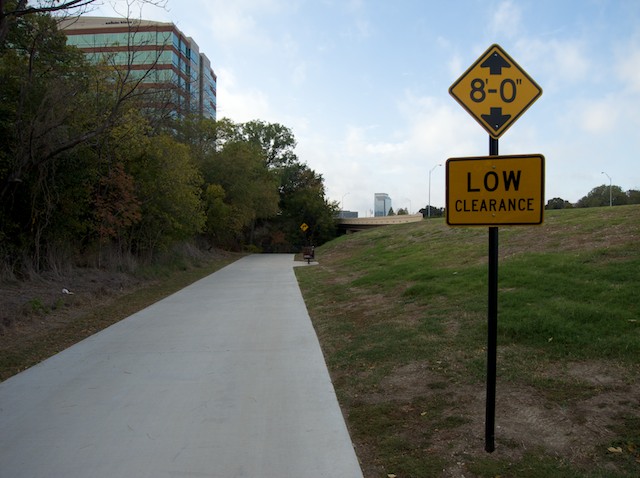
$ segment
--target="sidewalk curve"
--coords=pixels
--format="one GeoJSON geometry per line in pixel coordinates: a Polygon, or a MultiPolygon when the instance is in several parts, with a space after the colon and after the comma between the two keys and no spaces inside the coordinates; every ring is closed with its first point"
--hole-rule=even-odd
{"type": "Polygon", "coordinates": [[[324,477],[363,478],[314,330],[293,272],[293,255],[250,255],[0,384],[0,476],[15,478],[149,478],[178,477],[319,478],[324,477]]]}

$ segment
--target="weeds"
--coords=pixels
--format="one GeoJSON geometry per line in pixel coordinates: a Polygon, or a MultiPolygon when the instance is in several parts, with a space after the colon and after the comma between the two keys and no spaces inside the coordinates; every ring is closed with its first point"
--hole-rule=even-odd
{"type": "Polygon", "coordinates": [[[46,306],[43,301],[39,298],[32,298],[27,304],[29,312],[37,314],[45,314],[49,312],[50,308],[46,306]]]}

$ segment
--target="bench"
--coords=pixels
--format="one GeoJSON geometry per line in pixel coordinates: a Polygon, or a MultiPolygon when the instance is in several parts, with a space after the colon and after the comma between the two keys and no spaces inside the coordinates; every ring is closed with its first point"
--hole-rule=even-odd
{"type": "Polygon", "coordinates": [[[309,265],[312,259],[314,259],[314,248],[313,246],[303,247],[303,255],[304,261],[305,259],[309,265]]]}

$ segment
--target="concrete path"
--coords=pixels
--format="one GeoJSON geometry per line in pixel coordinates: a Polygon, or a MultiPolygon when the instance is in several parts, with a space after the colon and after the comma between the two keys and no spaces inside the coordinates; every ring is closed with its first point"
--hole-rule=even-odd
{"type": "Polygon", "coordinates": [[[318,478],[323,477],[362,478],[361,472],[316,337],[294,275],[293,255],[254,255],[243,259],[58,354],[48,360],[0,384],[0,477],[15,478],[142,478],[181,477],[318,478]]]}

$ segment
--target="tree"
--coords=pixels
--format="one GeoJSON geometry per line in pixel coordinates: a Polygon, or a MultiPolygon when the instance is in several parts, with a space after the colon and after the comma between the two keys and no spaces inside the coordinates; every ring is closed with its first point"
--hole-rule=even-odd
{"type": "Polygon", "coordinates": [[[409,214],[407,209],[405,208],[400,208],[397,213],[397,215],[407,215],[409,214]]]}
{"type": "Polygon", "coordinates": [[[230,120],[224,118],[217,122],[211,119],[194,115],[190,115],[175,124],[173,129],[176,133],[176,139],[182,143],[189,145],[193,156],[196,162],[201,166],[205,163],[207,158],[211,156],[221,149],[221,145],[218,144],[219,133],[223,127],[222,125],[230,122],[230,120]]]}
{"type": "Polygon", "coordinates": [[[628,199],[628,204],[640,204],[640,191],[638,190],[630,190],[626,192],[628,199]]]}
{"type": "Polygon", "coordinates": [[[594,188],[585,196],[576,203],[576,207],[594,207],[609,206],[611,197],[611,205],[622,205],[627,204],[628,198],[627,196],[620,187],[615,185],[611,186],[602,184],[602,185],[594,188]]]}
{"type": "Polygon", "coordinates": [[[418,211],[423,214],[423,218],[434,217],[443,217],[445,214],[445,208],[441,208],[433,206],[434,205],[428,206],[428,205],[423,208],[422,208],[418,211]],[[430,207],[430,211],[429,213],[429,209],[430,207]]]}
{"type": "Polygon", "coordinates": [[[277,225],[275,229],[284,232],[289,246],[296,245],[305,240],[315,245],[319,245],[335,237],[336,233],[336,227],[334,218],[339,208],[338,203],[329,203],[325,196],[325,190],[322,176],[318,174],[303,163],[294,162],[280,170],[280,214],[273,223],[277,225]],[[301,233],[299,226],[304,223],[309,226],[308,231],[301,233]]]}
{"type": "Polygon", "coordinates": [[[141,218],[140,203],[135,194],[134,180],[131,175],[127,174],[122,163],[116,163],[105,176],[100,178],[95,204],[95,215],[98,223],[97,228],[101,240],[118,237],[122,231],[139,222],[141,218]]]}
{"type": "Polygon", "coordinates": [[[573,206],[570,202],[561,198],[557,197],[556,198],[550,199],[547,203],[545,207],[545,209],[549,210],[558,209],[572,208],[573,206]]]}
{"type": "Polygon", "coordinates": [[[25,176],[55,156],[69,150],[64,145],[76,134],[83,134],[82,122],[87,118],[87,104],[82,93],[88,90],[92,68],[85,62],[82,54],[76,50],[66,47],[65,36],[57,32],[55,21],[48,16],[38,15],[20,22],[10,33],[12,48],[1,52],[1,97],[3,105],[3,130],[5,141],[4,148],[9,154],[8,162],[4,164],[3,175],[0,179],[0,200],[5,198],[11,183],[23,181],[25,176]]]}
{"type": "Polygon", "coordinates": [[[71,151],[83,142],[76,139],[84,137],[88,125],[95,120],[88,91],[94,71],[84,60],[83,55],[75,49],[67,47],[65,37],[57,32],[55,21],[47,15],[40,14],[17,19],[8,33],[9,48],[0,48],[0,135],[3,139],[0,151],[0,230],[7,232],[19,256],[31,255],[37,270],[41,265],[41,251],[53,226],[60,230],[63,224],[69,224],[68,220],[53,220],[71,187],[76,195],[68,204],[83,204],[84,198],[78,196],[83,189],[70,178],[63,177],[69,167],[75,170],[75,178],[86,178],[84,166],[91,166],[71,151]]]}
{"type": "MultiPolygon", "coordinates": [[[[203,167],[204,180],[207,188],[211,185],[219,185],[224,192],[224,203],[230,207],[232,220],[224,227],[231,227],[236,236],[236,247],[243,241],[240,235],[245,234],[244,242],[251,242],[251,237],[257,220],[269,218],[276,215],[278,211],[278,184],[276,176],[267,168],[263,152],[260,147],[255,144],[244,141],[231,141],[224,144],[221,150],[208,156],[203,167]]],[[[220,233],[213,224],[207,224],[207,231],[214,236],[221,237],[220,233]]]]}
{"type": "Polygon", "coordinates": [[[242,230],[242,224],[233,216],[233,207],[225,202],[226,193],[221,185],[213,184],[208,184],[204,194],[205,212],[206,216],[205,231],[206,236],[211,240],[212,244],[218,247],[230,247],[236,244],[238,237],[242,230]]]}
{"type": "Polygon", "coordinates": [[[284,167],[296,161],[297,157],[294,152],[296,144],[295,137],[290,129],[277,123],[266,123],[262,121],[251,121],[243,125],[243,134],[245,139],[250,142],[259,145],[262,149],[265,155],[265,159],[268,167],[273,168],[284,167]]]}
{"type": "Polygon", "coordinates": [[[236,124],[227,119],[222,119],[217,123],[218,131],[218,140],[223,144],[227,142],[247,142],[253,144],[261,149],[264,155],[264,160],[268,167],[272,169],[283,167],[298,160],[294,152],[296,144],[295,137],[290,129],[277,123],[269,123],[259,120],[255,120],[242,124],[236,124]]]}
{"type": "Polygon", "coordinates": [[[99,245],[99,265],[104,246],[112,244],[120,255],[130,254],[133,247],[132,230],[142,219],[143,212],[137,190],[136,178],[133,174],[136,162],[145,152],[149,145],[150,128],[138,112],[132,111],[124,115],[119,125],[111,128],[108,135],[97,147],[98,157],[94,159],[97,179],[94,183],[92,213],[95,226],[92,232],[99,245]]]}
{"type": "Polygon", "coordinates": [[[239,125],[226,118],[210,123],[187,119],[180,128],[180,137],[189,143],[202,168],[205,184],[203,193],[207,210],[206,235],[217,244],[238,247],[242,242],[272,248],[276,245],[281,250],[292,250],[293,245],[299,244],[301,233],[299,227],[303,222],[309,225],[308,237],[317,244],[335,236],[335,225],[333,219],[337,207],[326,201],[322,177],[298,161],[294,150],[296,143],[294,135],[290,129],[278,124],[272,124],[257,120],[239,125]]]}
{"type": "Polygon", "coordinates": [[[159,249],[164,249],[173,242],[193,237],[202,231],[205,225],[205,213],[201,197],[202,178],[189,153],[189,148],[164,133],[163,135],[148,137],[141,146],[142,153],[132,161],[130,174],[135,178],[135,194],[141,204],[141,219],[135,227],[135,239],[138,250],[152,255],[159,249]]]}

